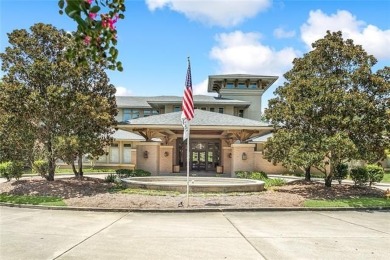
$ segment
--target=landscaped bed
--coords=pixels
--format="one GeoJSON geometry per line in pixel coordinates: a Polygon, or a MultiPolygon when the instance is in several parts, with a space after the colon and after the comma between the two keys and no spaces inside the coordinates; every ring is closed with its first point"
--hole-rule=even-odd
{"type": "MultiPolygon", "coordinates": [[[[59,178],[54,181],[49,182],[43,179],[34,178],[8,182],[0,184],[0,201],[5,202],[50,205],[51,201],[55,205],[61,205],[60,200],[67,206],[109,208],[127,208],[132,209],[136,208],[151,209],[166,208],[171,209],[178,208],[181,203],[186,204],[186,195],[175,192],[147,191],[119,188],[114,183],[107,183],[98,178],[85,177],[81,180],[73,178],[59,178]],[[31,199],[17,199],[20,195],[35,196],[31,199]]],[[[343,207],[347,206],[358,207],[385,206],[390,207],[390,199],[384,199],[384,191],[373,187],[356,187],[352,185],[334,185],[330,188],[326,188],[322,183],[297,180],[280,187],[272,187],[263,192],[241,193],[210,193],[190,194],[190,208],[206,208],[215,207],[232,208],[277,207],[301,207],[305,206],[314,207],[339,206],[343,207]],[[317,203],[317,199],[322,201],[317,203]]]]}

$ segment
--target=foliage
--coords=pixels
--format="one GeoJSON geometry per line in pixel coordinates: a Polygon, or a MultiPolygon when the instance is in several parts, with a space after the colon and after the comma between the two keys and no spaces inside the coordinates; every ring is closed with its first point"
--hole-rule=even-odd
{"type": "Polygon", "coordinates": [[[49,169],[49,165],[47,161],[43,160],[37,160],[33,162],[32,167],[33,172],[38,174],[43,177],[44,176],[48,174],[49,169]]]}
{"type": "Polygon", "coordinates": [[[271,99],[265,113],[266,117],[274,127],[275,131],[274,137],[267,143],[266,157],[275,163],[280,162],[291,167],[315,167],[325,174],[325,185],[330,187],[337,165],[353,159],[362,159],[370,162],[379,160],[383,157],[385,148],[389,147],[390,113],[388,113],[390,89],[389,79],[390,67],[386,67],[373,74],[372,69],[377,61],[373,56],[366,53],[360,45],[355,45],[351,39],[343,40],[341,32],[327,32],[326,36],[312,44],[313,50],[306,54],[301,58],[294,59],[292,69],[283,75],[287,81],[275,91],[276,98],[271,99]]]}
{"type": "Polygon", "coordinates": [[[353,207],[357,208],[362,207],[390,207],[390,200],[387,200],[383,198],[369,198],[363,197],[365,198],[348,198],[344,199],[326,200],[307,200],[304,202],[304,206],[307,207],[311,208],[322,207],[353,207]]]}
{"type": "Polygon", "coordinates": [[[116,174],[110,173],[112,174],[108,174],[105,178],[105,182],[112,183],[114,183],[116,180],[118,176],[116,174]]]}
{"type": "Polygon", "coordinates": [[[20,155],[25,148],[22,142],[27,141],[27,147],[31,147],[31,144],[38,146],[44,150],[45,159],[48,163],[49,170],[45,178],[49,180],[54,180],[55,163],[57,158],[61,158],[73,163],[75,158],[80,158],[84,153],[103,154],[103,147],[111,142],[110,136],[116,123],[115,116],[117,112],[115,100],[115,87],[110,84],[102,66],[91,62],[86,67],[65,58],[65,51],[71,47],[80,47],[75,42],[73,36],[52,26],[39,23],[30,28],[31,32],[24,30],[15,30],[8,35],[10,45],[0,56],[2,60],[2,69],[5,73],[1,86],[0,92],[4,101],[0,106],[7,118],[17,118],[16,122],[24,122],[23,127],[15,127],[15,120],[0,120],[0,135],[2,135],[2,129],[8,129],[12,125],[18,136],[9,138],[6,134],[5,143],[13,143],[15,149],[20,155]]]}
{"type": "Polygon", "coordinates": [[[133,171],[134,170],[126,169],[118,169],[115,171],[116,173],[120,178],[125,177],[131,177],[131,175],[133,171]]]}
{"type": "Polygon", "coordinates": [[[121,62],[117,62],[118,52],[116,48],[117,40],[117,31],[114,24],[120,19],[124,19],[125,5],[125,0],[59,0],[58,3],[61,15],[65,11],[66,15],[72,19],[78,24],[75,36],[76,40],[79,44],[84,45],[84,54],[80,56],[80,49],[74,48],[69,48],[67,53],[70,59],[75,59],[76,57],[80,63],[87,63],[88,57],[92,57],[93,61],[102,64],[107,65],[109,69],[117,69],[121,71],[123,70],[121,62]]]}
{"type": "Polygon", "coordinates": [[[334,176],[337,181],[338,179],[339,184],[341,184],[342,180],[347,178],[348,174],[348,164],[337,164],[334,170],[334,176]]]}
{"type": "Polygon", "coordinates": [[[236,171],[235,173],[237,178],[253,179],[260,180],[268,179],[268,177],[266,173],[261,171],[236,171]]]}
{"type": "Polygon", "coordinates": [[[384,173],[384,178],[383,176],[382,182],[386,183],[390,183],[390,172],[388,171],[384,173]]]}
{"type": "Polygon", "coordinates": [[[47,196],[34,196],[20,195],[16,195],[0,194],[0,202],[3,202],[17,204],[27,204],[36,205],[57,206],[66,206],[66,205],[62,199],[62,198],[47,196]]]}
{"type": "Polygon", "coordinates": [[[236,174],[236,178],[241,178],[259,180],[264,181],[264,186],[265,188],[269,188],[273,186],[281,186],[285,184],[285,181],[282,179],[277,178],[275,179],[270,179],[265,172],[259,171],[236,171],[235,174],[236,174]]]}
{"type": "Polygon", "coordinates": [[[354,169],[351,169],[350,176],[353,181],[354,181],[355,185],[357,185],[361,186],[365,184],[369,181],[369,179],[367,171],[365,167],[358,167],[354,169]]]}
{"type": "Polygon", "coordinates": [[[368,177],[369,185],[370,186],[373,184],[371,183],[381,182],[384,176],[384,170],[381,166],[370,164],[372,165],[366,165],[365,169],[366,169],[368,177]]]}
{"type": "Polygon", "coordinates": [[[6,162],[0,163],[0,176],[6,178],[8,182],[9,181],[13,178],[17,179],[17,180],[22,176],[23,170],[23,163],[19,161],[8,161],[6,162]]]}

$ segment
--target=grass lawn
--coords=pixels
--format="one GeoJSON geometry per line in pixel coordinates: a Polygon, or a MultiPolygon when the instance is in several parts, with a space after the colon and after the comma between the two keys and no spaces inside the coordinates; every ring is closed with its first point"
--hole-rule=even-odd
{"type": "Polygon", "coordinates": [[[384,175],[383,180],[380,182],[389,183],[390,183],[390,171],[386,171],[384,175]]]}
{"type": "Polygon", "coordinates": [[[56,206],[66,206],[66,205],[61,198],[56,197],[44,196],[32,196],[18,195],[14,195],[0,194],[0,202],[3,202],[17,204],[30,204],[35,205],[56,206]]]}
{"type": "Polygon", "coordinates": [[[390,199],[380,198],[353,198],[351,199],[347,199],[325,200],[307,200],[304,202],[304,206],[309,208],[324,207],[374,207],[385,206],[390,207],[390,199]]]}

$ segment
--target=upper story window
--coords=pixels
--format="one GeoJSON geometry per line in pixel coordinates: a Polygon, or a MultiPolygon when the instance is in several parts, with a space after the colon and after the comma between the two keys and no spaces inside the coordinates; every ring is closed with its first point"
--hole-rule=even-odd
{"type": "Polygon", "coordinates": [[[123,121],[127,121],[133,119],[135,119],[140,117],[140,111],[137,109],[123,109],[123,121]]]}
{"type": "Polygon", "coordinates": [[[159,110],[153,109],[145,109],[144,112],[144,117],[147,117],[153,115],[157,115],[159,114],[159,110]]]}
{"type": "Polygon", "coordinates": [[[243,118],[244,116],[244,110],[240,109],[239,111],[238,109],[238,116],[243,118]]]}
{"type": "Polygon", "coordinates": [[[224,108],[218,108],[218,113],[219,113],[223,114],[224,112],[224,108]]]}
{"type": "Polygon", "coordinates": [[[244,89],[248,88],[247,87],[245,83],[240,83],[242,82],[238,83],[237,88],[244,89]]]}
{"type": "Polygon", "coordinates": [[[228,82],[227,84],[226,82],[226,87],[224,88],[229,88],[230,89],[235,88],[235,86],[233,82],[228,82]]]}
{"type": "Polygon", "coordinates": [[[206,107],[201,107],[201,110],[205,110],[206,111],[207,110],[206,107]]]}
{"type": "Polygon", "coordinates": [[[211,112],[215,112],[215,108],[214,107],[210,107],[209,110],[211,112]]]}
{"type": "Polygon", "coordinates": [[[248,87],[248,88],[252,89],[256,89],[257,88],[257,84],[253,82],[251,82],[248,87]]]}
{"type": "Polygon", "coordinates": [[[173,111],[173,112],[177,112],[181,111],[181,106],[174,106],[173,111]]]}

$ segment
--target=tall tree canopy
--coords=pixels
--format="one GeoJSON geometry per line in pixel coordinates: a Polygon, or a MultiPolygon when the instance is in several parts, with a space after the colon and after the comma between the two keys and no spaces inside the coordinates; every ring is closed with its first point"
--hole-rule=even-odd
{"type": "MultiPolygon", "coordinates": [[[[55,161],[59,158],[67,158],[72,161],[83,153],[92,153],[98,155],[103,153],[102,147],[111,141],[110,136],[116,123],[115,118],[117,112],[115,98],[115,87],[110,84],[102,66],[93,62],[78,64],[65,58],[66,48],[83,48],[74,41],[73,36],[52,26],[39,23],[30,28],[31,32],[23,29],[14,31],[8,34],[10,46],[0,56],[2,60],[2,69],[5,73],[0,91],[4,93],[4,102],[1,108],[10,120],[13,125],[12,131],[24,138],[4,139],[16,152],[21,143],[26,138],[25,131],[29,133],[29,140],[43,148],[49,167],[49,171],[46,177],[49,181],[54,179],[55,161]],[[68,149],[64,149],[64,145],[71,140],[77,144],[68,149]],[[17,126],[19,122],[23,128],[17,126]]],[[[0,129],[6,125],[1,121],[0,129]]]]}
{"type": "Polygon", "coordinates": [[[325,173],[325,185],[330,187],[335,167],[342,162],[352,159],[362,159],[373,162],[383,158],[385,148],[389,145],[389,115],[388,111],[390,91],[389,78],[389,68],[385,67],[375,73],[372,70],[377,61],[373,56],[366,53],[360,45],[355,45],[351,39],[343,40],[341,32],[327,32],[326,36],[312,44],[313,50],[301,57],[293,60],[293,68],[284,75],[286,82],[275,91],[276,97],[269,101],[269,107],[265,112],[267,118],[274,126],[276,134],[266,146],[268,150],[268,159],[290,165],[302,167],[312,166],[318,168],[325,173]],[[287,132],[291,132],[288,137],[289,142],[283,143],[287,132]],[[285,134],[277,134],[281,130],[285,134]],[[312,161],[307,158],[317,158],[312,161]]]}

